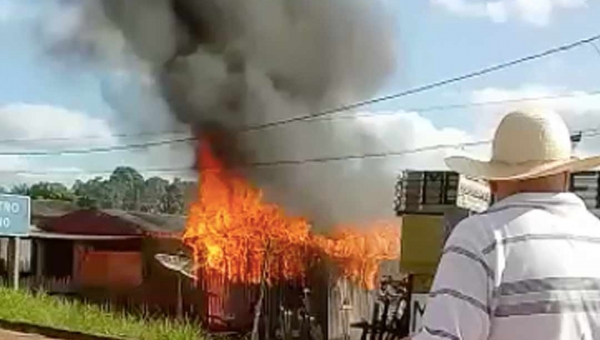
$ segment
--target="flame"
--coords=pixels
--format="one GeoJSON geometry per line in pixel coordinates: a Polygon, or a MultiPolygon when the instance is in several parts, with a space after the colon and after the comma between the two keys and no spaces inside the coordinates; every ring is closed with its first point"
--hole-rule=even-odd
{"type": "Polygon", "coordinates": [[[200,144],[199,155],[200,165],[198,199],[190,206],[183,242],[193,250],[195,264],[209,272],[216,273],[233,282],[260,283],[263,277],[269,283],[282,279],[292,279],[303,278],[310,261],[316,254],[325,254],[339,266],[342,275],[368,288],[373,288],[380,261],[398,258],[400,239],[396,228],[390,225],[380,225],[361,232],[349,226],[341,227],[330,237],[310,234],[310,224],[303,218],[288,216],[280,206],[264,202],[261,191],[227,168],[212,153],[209,143],[200,144]]]}
{"type": "Polygon", "coordinates": [[[222,275],[231,281],[255,283],[261,282],[262,264],[267,260],[266,280],[270,281],[280,278],[296,278],[305,272],[305,257],[301,250],[307,242],[309,226],[304,219],[286,216],[282,209],[274,205],[263,203],[261,192],[250,185],[239,176],[225,169],[212,153],[207,143],[203,143],[200,147],[201,176],[198,199],[190,208],[186,229],[182,241],[193,249],[195,262],[222,275]]]}
{"type": "Polygon", "coordinates": [[[337,227],[335,232],[327,238],[322,236],[316,236],[315,241],[318,246],[338,267],[342,276],[368,289],[374,289],[380,263],[387,260],[393,260],[398,258],[400,251],[400,236],[398,227],[390,223],[381,222],[371,226],[367,229],[356,229],[355,227],[345,226],[337,227]]]}

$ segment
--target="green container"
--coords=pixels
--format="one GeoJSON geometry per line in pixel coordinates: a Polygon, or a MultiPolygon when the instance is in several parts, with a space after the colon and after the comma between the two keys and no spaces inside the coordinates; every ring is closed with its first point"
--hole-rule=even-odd
{"type": "MultiPolygon", "coordinates": [[[[443,247],[444,230],[443,225],[443,216],[433,215],[404,215],[402,222],[401,257],[400,266],[402,271],[419,277],[419,282],[423,282],[423,284],[415,282],[415,291],[419,285],[429,285],[431,280],[437,268],[443,247]]],[[[430,287],[419,287],[419,290],[423,290],[427,291],[430,287]]]]}

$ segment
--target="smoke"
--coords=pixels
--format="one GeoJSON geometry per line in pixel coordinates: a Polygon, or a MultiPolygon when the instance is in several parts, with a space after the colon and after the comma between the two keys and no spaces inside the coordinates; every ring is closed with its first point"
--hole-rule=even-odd
{"type": "MultiPolygon", "coordinates": [[[[107,100],[127,115],[136,110],[149,115],[145,121],[164,123],[164,116],[172,115],[196,131],[218,128],[229,131],[303,115],[370,97],[376,94],[396,68],[398,59],[395,33],[395,18],[384,0],[141,0],[135,1],[107,0],[63,1],[40,33],[51,55],[105,67],[108,75],[104,93],[107,100]],[[148,109],[131,110],[127,88],[115,86],[123,77],[134,80],[136,89],[148,95],[135,102],[148,109]]],[[[356,211],[350,220],[371,218],[383,209],[391,213],[393,177],[386,177],[386,183],[366,182],[371,174],[391,173],[389,165],[374,163],[366,167],[355,162],[342,165],[271,169],[254,169],[247,174],[266,189],[268,196],[283,202],[297,212],[306,214],[323,223],[341,222],[341,211],[356,211]],[[385,206],[364,211],[364,199],[350,200],[346,193],[343,207],[339,207],[339,188],[348,193],[373,186],[367,193],[376,196],[385,185],[385,206]],[[324,183],[335,183],[334,192],[323,192],[324,183]],[[331,181],[336,176],[348,182],[331,181]]],[[[283,159],[301,159],[387,149],[377,134],[368,134],[358,120],[350,120],[343,124],[311,122],[236,134],[235,145],[227,144],[224,149],[228,157],[233,151],[247,161],[273,161],[283,159]]]]}

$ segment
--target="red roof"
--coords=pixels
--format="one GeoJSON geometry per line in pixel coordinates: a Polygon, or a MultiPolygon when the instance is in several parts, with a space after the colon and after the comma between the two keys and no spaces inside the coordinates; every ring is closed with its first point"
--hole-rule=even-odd
{"type": "Polygon", "coordinates": [[[178,237],[181,233],[185,224],[185,217],[181,216],[161,215],[128,212],[117,210],[79,210],[53,219],[40,228],[48,232],[67,234],[90,235],[107,235],[130,236],[139,236],[146,235],[158,237],[178,237]]]}

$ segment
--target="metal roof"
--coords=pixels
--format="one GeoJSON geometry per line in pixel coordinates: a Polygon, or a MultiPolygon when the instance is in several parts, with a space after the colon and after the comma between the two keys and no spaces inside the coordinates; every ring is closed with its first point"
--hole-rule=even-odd
{"type": "Polygon", "coordinates": [[[27,238],[48,239],[75,240],[86,241],[94,241],[117,240],[126,240],[137,239],[142,236],[128,235],[92,235],[70,234],[50,232],[39,229],[34,226],[32,226],[28,235],[27,238]]]}
{"type": "Polygon", "coordinates": [[[175,215],[161,215],[138,212],[131,212],[120,210],[109,210],[81,209],[53,219],[49,222],[39,226],[45,232],[61,234],[121,236],[141,236],[145,235],[165,237],[179,237],[185,227],[186,217],[175,215]]]}
{"type": "Polygon", "coordinates": [[[186,218],[185,216],[177,215],[155,214],[140,212],[117,210],[101,210],[104,212],[112,216],[124,219],[137,225],[148,232],[167,233],[179,233],[183,232],[185,228],[186,218]]]}
{"type": "Polygon", "coordinates": [[[35,200],[31,200],[31,211],[33,217],[58,217],[77,210],[80,209],[75,202],[56,200],[37,199],[35,200]]]}

